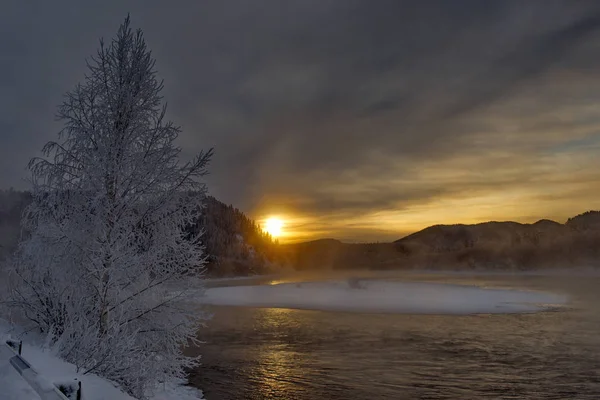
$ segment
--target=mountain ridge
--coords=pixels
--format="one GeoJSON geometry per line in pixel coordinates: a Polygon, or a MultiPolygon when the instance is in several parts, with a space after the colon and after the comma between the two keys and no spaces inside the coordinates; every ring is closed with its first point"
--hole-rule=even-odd
{"type": "MultiPolygon", "coordinates": [[[[491,221],[474,224],[433,225],[391,242],[363,243],[346,243],[333,238],[326,238],[296,243],[280,244],[263,230],[256,222],[232,205],[228,205],[208,195],[203,214],[196,224],[188,229],[205,229],[204,244],[208,258],[206,268],[208,276],[234,276],[263,274],[286,270],[369,269],[521,269],[574,266],[600,266],[600,211],[587,211],[570,218],[563,224],[547,219],[541,219],[533,223],[522,223],[511,221],[491,221]]],[[[30,195],[26,192],[0,190],[0,260],[10,254],[16,246],[20,231],[19,224],[21,213],[30,200],[30,195]]]]}
{"type": "Polygon", "coordinates": [[[371,242],[367,241],[361,242],[347,242],[331,237],[313,239],[305,241],[290,243],[285,243],[281,246],[294,246],[304,244],[334,242],[344,244],[359,244],[382,243],[397,243],[403,240],[419,233],[433,228],[450,227],[473,227],[491,224],[512,224],[520,226],[532,226],[532,227],[544,225],[548,227],[560,227],[580,225],[583,218],[593,217],[593,224],[584,224],[583,226],[589,227],[593,225],[600,229],[600,211],[594,210],[589,210],[567,219],[565,223],[561,223],[550,219],[544,218],[532,223],[520,222],[509,220],[504,221],[494,220],[487,221],[470,224],[464,224],[460,223],[454,224],[434,224],[390,242],[371,242]]]}
{"type": "Polygon", "coordinates": [[[570,218],[563,224],[547,219],[542,219],[532,223],[522,223],[511,221],[491,221],[474,224],[433,225],[392,242],[380,243],[345,243],[338,241],[305,242],[287,245],[287,252],[292,264],[301,269],[357,269],[361,268],[376,269],[413,269],[417,268],[440,269],[528,269],[567,266],[600,266],[600,211],[588,211],[570,218]]]}

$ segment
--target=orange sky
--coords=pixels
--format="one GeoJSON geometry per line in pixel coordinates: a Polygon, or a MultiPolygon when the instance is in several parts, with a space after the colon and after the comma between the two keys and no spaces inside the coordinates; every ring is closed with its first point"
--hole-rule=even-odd
{"type": "Polygon", "coordinates": [[[343,198],[362,196],[367,204],[371,195],[375,199],[382,193],[422,192],[429,187],[437,188],[439,193],[398,202],[395,208],[393,203],[381,208],[320,211],[302,210],[302,203],[287,199],[265,196],[260,208],[255,213],[260,223],[270,216],[277,216],[285,222],[280,242],[292,242],[331,237],[349,241],[381,241],[394,240],[433,224],[476,223],[494,220],[509,220],[531,223],[543,218],[564,222],[568,218],[591,209],[600,209],[600,146],[596,136],[580,145],[565,145],[565,137],[559,136],[544,143],[544,147],[557,145],[551,152],[539,154],[530,153],[527,144],[519,145],[520,137],[501,138],[508,141],[507,145],[524,151],[501,150],[501,145],[496,151],[479,154],[462,154],[437,162],[423,163],[404,178],[382,177],[385,185],[368,190],[363,184],[340,181],[320,188],[331,196],[343,198]]]}

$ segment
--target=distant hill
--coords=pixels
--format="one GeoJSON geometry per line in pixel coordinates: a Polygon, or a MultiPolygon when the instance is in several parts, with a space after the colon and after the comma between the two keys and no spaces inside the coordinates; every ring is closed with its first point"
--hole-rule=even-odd
{"type": "MultiPolygon", "coordinates": [[[[390,243],[366,243],[350,244],[334,239],[324,239],[292,244],[280,244],[261,229],[258,224],[232,205],[227,205],[210,196],[206,200],[206,206],[200,219],[191,229],[205,229],[203,244],[208,254],[207,272],[209,276],[233,276],[261,274],[290,269],[302,270],[395,269],[457,269],[462,270],[491,269],[514,270],[541,268],[562,268],[580,266],[600,266],[600,211],[589,211],[571,218],[564,224],[545,219],[529,224],[495,221],[471,225],[434,225],[390,243]]],[[[19,236],[19,221],[23,210],[30,201],[30,195],[26,192],[0,190],[0,260],[14,250],[19,236]]]]}
{"type": "Polygon", "coordinates": [[[431,269],[507,269],[560,268],[576,266],[600,266],[600,211],[590,211],[569,219],[565,224],[545,219],[531,224],[495,221],[471,225],[434,225],[390,243],[348,244],[333,240],[308,242],[285,246],[286,255],[298,269],[431,269]]]}
{"type": "Polygon", "coordinates": [[[585,231],[586,230],[600,230],[600,211],[589,211],[584,213],[568,219],[565,225],[573,229],[585,231]]]}
{"type": "Polygon", "coordinates": [[[336,261],[344,251],[347,245],[335,239],[320,239],[317,240],[292,244],[281,245],[281,250],[283,257],[287,260],[288,264],[293,266],[297,270],[308,270],[313,269],[317,262],[321,267],[329,269],[334,266],[336,261]]]}
{"type": "Polygon", "coordinates": [[[438,225],[430,227],[393,242],[402,245],[411,246],[415,249],[431,252],[444,252],[472,248],[479,245],[512,246],[528,243],[534,245],[540,243],[544,237],[557,235],[566,232],[569,228],[564,225],[548,220],[542,220],[532,224],[524,224],[513,222],[489,222],[472,225],[438,225]]]}

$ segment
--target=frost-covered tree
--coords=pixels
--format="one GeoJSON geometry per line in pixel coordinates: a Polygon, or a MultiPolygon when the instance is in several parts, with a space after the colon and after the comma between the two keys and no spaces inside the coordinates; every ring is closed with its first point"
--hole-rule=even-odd
{"type": "Polygon", "coordinates": [[[205,191],[203,180],[212,151],[203,152],[187,164],[179,162],[180,150],[174,143],[181,129],[165,119],[165,108],[160,94],[164,84],[156,78],[155,63],[140,31],[132,31],[128,16],[111,43],[101,41],[97,54],[90,59],[84,81],[67,94],[57,114],[64,125],[57,141],[49,142],[43,149],[44,157],[31,160],[33,201],[24,214],[23,227],[29,233],[20,245],[14,264],[13,305],[49,337],[58,353],[84,371],[96,373],[120,383],[125,390],[139,398],[147,397],[155,384],[184,376],[184,369],[194,364],[196,360],[184,357],[180,348],[194,338],[203,314],[185,302],[192,290],[194,295],[205,260],[200,238],[202,230],[187,229],[200,218],[205,191]]]}

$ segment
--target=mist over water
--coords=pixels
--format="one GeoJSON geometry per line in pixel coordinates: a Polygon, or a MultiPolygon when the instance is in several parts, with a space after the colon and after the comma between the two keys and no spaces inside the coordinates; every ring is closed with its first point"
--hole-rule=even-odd
{"type": "Polygon", "coordinates": [[[481,288],[473,286],[435,283],[386,281],[371,279],[350,278],[344,281],[284,283],[273,285],[260,285],[238,286],[208,289],[200,300],[203,304],[275,308],[283,308],[313,310],[373,313],[434,314],[466,314],[532,312],[561,306],[567,302],[567,296],[535,291],[481,288]]]}
{"type": "Polygon", "coordinates": [[[600,279],[597,275],[576,276],[562,275],[554,276],[514,275],[412,274],[403,276],[402,280],[430,281],[493,287],[539,290],[567,295],[570,300],[567,306],[551,311],[525,314],[431,315],[383,314],[214,306],[215,318],[198,335],[207,342],[200,349],[189,349],[190,354],[203,353],[203,365],[191,373],[190,383],[203,389],[207,399],[451,399],[461,398],[596,399],[600,397],[600,294],[598,290],[600,279]]]}

